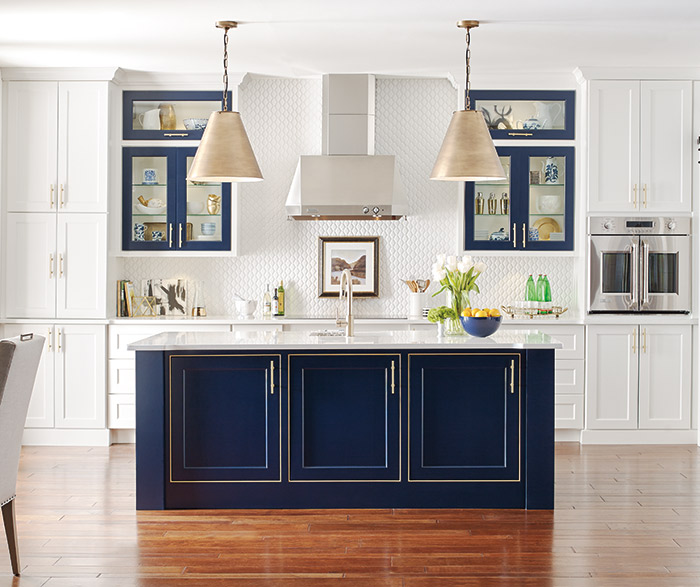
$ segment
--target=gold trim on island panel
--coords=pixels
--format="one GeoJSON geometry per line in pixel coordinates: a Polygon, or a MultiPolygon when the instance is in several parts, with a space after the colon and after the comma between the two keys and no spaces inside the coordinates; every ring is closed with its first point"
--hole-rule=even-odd
{"type": "MultiPolygon", "coordinates": [[[[289,353],[288,357],[287,378],[288,376],[287,398],[287,482],[292,483],[400,483],[402,480],[402,455],[401,445],[402,423],[402,416],[401,399],[402,395],[401,378],[401,353],[289,353]],[[322,356],[378,356],[398,358],[399,370],[399,391],[397,399],[399,403],[398,424],[398,453],[399,475],[398,479],[292,479],[291,476],[290,407],[291,395],[291,357],[320,357],[322,356]]],[[[391,395],[387,395],[387,401],[390,396],[391,395]]]]}
{"type": "Polygon", "coordinates": [[[521,446],[522,442],[522,410],[521,405],[522,401],[521,386],[521,353],[408,353],[408,361],[407,365],[408,373],[408,383],[407,387],[408,401],[408,436],[407,440],[408,474],[408,482],[413,483],[472,483],[476,482],[487,483],[510,483],[521,482],[522,454],[521,446]],[[517,479],[411,479],[411,418],[410,414],[411,406],[411,371],[410,362],[412,356],[441,356],[445,357],[454,356],[507,356],[517,357],[518,361],[518,475],[517,479]]]}
{"type": "MultiPolygon", "coordinates": [[[[278,390],[281,385],[281,354],[266,353],[264,354],[194,354],[180,355],[172,354],[169,356],[168,373],[168,403],[169,433],[168,437],[169,465],[169,482],[173,484],[182,483],[282,483],[282,435],[281,426],[282,422],[281,405],[281,394],[277,393],[278,409],[278,429],[279,445],[278,449],[279,459],[279,475],[278,479],[268,479],[258,480],[254,479],[244,480],[173,480],[172,453],[172,362],[173,357],[180,358],[219,357],[277,357],[280,367],[278,375],[278,390]]],[[[266,376],[266,387],[268,381],[266,376]]]]}

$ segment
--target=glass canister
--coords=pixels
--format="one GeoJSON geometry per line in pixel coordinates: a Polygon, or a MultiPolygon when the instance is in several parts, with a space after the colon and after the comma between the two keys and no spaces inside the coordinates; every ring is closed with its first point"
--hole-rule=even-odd
{"type": "Polygon", "coordinates": [[[475,214],[478,215],[482,215],[484,212],[484,201],[483,194],[482,192],[478,192],[476,197],[475,200],[475,214]]]}

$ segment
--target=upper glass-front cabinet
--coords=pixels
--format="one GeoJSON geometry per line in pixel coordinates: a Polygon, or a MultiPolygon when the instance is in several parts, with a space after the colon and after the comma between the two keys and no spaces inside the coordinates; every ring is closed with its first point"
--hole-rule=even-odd
{"type": "Polygon", "coordinates": [[[186,177],[196,152],[196,148],[160,147],[132,147],[123,149],[123,212],[122,249],[127,250],[209,250],[231,250],[231,186],[227,183],[208,183],[187,181],[186,177]]]}
{"type": "MultiPolygon", "coordinates": [[[[123,96],[123,139],[196,140],[201,138],[211,113],[222,109],[222,92],[162,91],[124,91],[123,96]]],[[[229,91],[229,104],[232,104],[232,93],[229,91]]]]}
{"type": "Polygon", "coordinates": [[[467,182],[465,189],[465,250],[573,250],[574,196],[574,147],[496,147],[507,177],[505,181],[493,182],[467,182]]]}
{"type": "Polygon", "coordinates": [[[479,91],[475,90],[470,92],[473,109],[482,111],[493,139],[575,139],[575,91],[521,91],[507,90],[479,91]]]}

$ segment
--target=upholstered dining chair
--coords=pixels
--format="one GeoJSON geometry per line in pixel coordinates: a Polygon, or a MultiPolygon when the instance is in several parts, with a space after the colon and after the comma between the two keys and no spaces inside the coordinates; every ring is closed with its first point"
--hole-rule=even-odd
{"type": "Polygon", "coordinates": [[[40,335],[26,334],[10,339],[0,340],[0,502],[9,549],[13,575],[19,576],[20,568],[14,504],[23,429],[45,339],[40,335]]]}

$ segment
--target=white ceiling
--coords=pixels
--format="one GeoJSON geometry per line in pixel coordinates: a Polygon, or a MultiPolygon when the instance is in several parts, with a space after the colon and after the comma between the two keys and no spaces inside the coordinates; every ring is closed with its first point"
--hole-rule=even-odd
{"type": "Polygon", "coordinates": [[[464,33],[454,25],[458,19],[479,19],[483,25],[472,33],[473,72],[506,73],[570,72],[578,66],[700,66],[700,0],[483,0],[476,2],[449,0],[113,0],[0,0],[0,67],[90,67],[113,66],[142,71],[189,73],[217,73],[221,71],[222,32],[214,27],[215,20],[229,19],[241,21],[240,28],[230,32],[230,70],[282,76],[309,76],[330,72],[363,72],[404,75],[439,75],[449,72],[461,75],[464,65],[464,33]]]}

